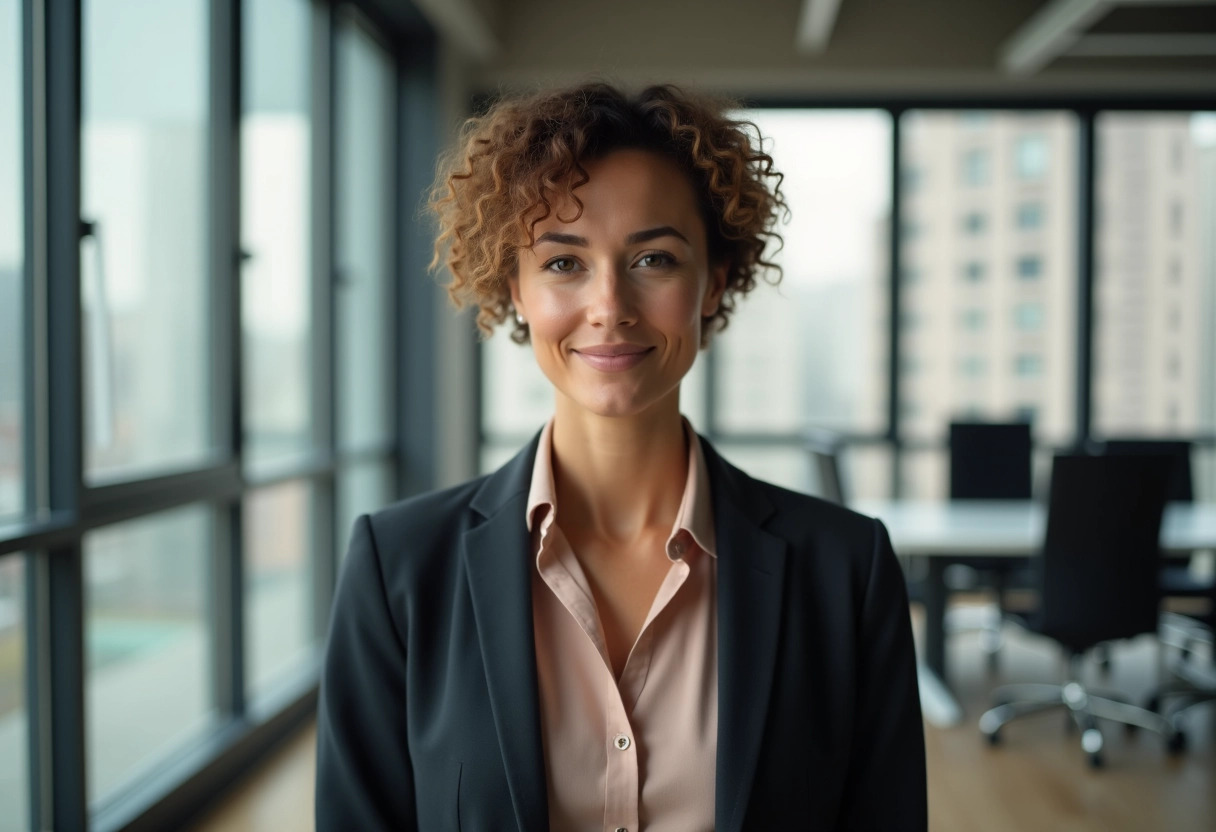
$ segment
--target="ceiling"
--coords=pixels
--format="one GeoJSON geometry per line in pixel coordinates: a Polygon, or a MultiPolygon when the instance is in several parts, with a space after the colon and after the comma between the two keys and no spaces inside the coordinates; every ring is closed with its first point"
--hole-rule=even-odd
{"type": "Polygon", "coordinates": [[[1047,93],[1111,95],[1180,95],[1216,99],[1216,0],[767,0],[412,0],[418,8],[469,63],[471,84],[483,90],[566,80],[595,73],[630,83],[664,79],[758,97],[842,94],[1033,95],[1047,93]]]}

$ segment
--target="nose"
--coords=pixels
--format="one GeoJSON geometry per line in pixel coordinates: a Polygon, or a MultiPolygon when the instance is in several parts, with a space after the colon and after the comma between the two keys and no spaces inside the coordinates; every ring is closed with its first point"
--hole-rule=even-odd
{"type": "Polygon", "coordinates": [[[634,290],[627,276],[617,267],[611,266],[599,270],[588,283],[587,318],[592,325],[609,329],[634,325],[637,321],[637,310],[634,290]]]}

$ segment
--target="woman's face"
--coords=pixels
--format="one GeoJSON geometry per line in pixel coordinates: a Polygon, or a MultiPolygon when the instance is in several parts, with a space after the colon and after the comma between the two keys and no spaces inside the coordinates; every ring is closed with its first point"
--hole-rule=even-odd
{"type": "Polygon", "coordinates": [[[691,184],[672,162],[652,152],[624,149],[584,165],[590,180],[576,190],[584,209],[576,221],[562,222],[577,213],[574,204],[557,204],[549,217],[535,226],[536,245],[519,251],[517,275],[509,281],[515,309],[527,321],[537,362],[557,390],[559,410],[568,405],[602,416],[633,416],[661,406],[678,407],[678,385],[693,363],[701,343],[702,318],[716,312],[724,290],[727,266],[709,264],[705,229],[691,184]]]}

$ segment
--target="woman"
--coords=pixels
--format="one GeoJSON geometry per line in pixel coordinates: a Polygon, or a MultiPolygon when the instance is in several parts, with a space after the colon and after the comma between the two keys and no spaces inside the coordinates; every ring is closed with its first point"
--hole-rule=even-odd
{"type": "Polygon", "coordinates": [[[483,332],[509,318],[555,389],[555,415],[534,440],[500,471],[456,488],[412,498],[357,522],[338,586],[322,678],[318,726],[317,829],[646,830],[924,829],[926,825],[924,749],[905,587],[885,532],[877,521],[752,479],[723,460],[679,414],[679,384],[714,329],[724,327],[737,299],[755,286],[782,202],[772,162],[745,127],[722,116],[722,107],[661,86],[630,97],[607,85],[597,84],[501,102],[466,126],[459,149],[441,165],[432,199],[456,301],[477,303],[483,332]]]}

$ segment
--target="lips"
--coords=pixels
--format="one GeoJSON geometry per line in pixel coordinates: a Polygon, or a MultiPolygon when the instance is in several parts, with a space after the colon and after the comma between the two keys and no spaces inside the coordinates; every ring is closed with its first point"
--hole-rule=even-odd
{"type": "Polygon", "coordinates": [[[646,359],[655,348],[643,345],[623,343],[625,344],[609,344],[593,345],[572,350],[583,361],[595,369],[607,372],[616,372],[631,369],[646,359]]]}

